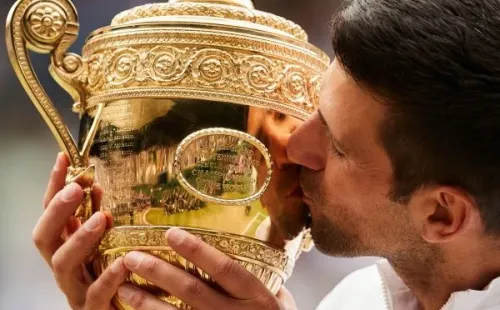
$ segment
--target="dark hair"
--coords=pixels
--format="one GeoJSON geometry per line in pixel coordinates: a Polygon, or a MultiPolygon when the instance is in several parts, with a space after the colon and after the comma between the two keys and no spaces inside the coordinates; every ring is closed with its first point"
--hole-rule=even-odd
{"type": "Polygon", "coordinates": [[[335,17],[333,23],[333,48],[337,58],[347,73],[361,85],[374,92],[387,106],[387,116],[379,129],[379,137],[392,162],[394,173],[393,200],[407,202],[416,189],[429,184],[440,184],[458,186],[469,192],[477,200],[488,233],[500,235],[500,14],[500,0],[351,0],[335,17]]]}

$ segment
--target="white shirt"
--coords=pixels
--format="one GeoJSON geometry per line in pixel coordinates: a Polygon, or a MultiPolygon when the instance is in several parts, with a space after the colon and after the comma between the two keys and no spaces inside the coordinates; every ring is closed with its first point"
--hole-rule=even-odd
{"type": "MultiPolygon", "coordinates": [[[[396,273],[387,260],[381,260],[374,265],[357,271],[351,274],[341,281],[335,289],[329,294],[325,298],[315,310],[419,310],[417,300],[410,290],[396,273]]],[[[500,277],[491,282],[483,291],[477,291],[471,290],[453,293],[448,301],[440,310],[500,310],[500,277]]]]}

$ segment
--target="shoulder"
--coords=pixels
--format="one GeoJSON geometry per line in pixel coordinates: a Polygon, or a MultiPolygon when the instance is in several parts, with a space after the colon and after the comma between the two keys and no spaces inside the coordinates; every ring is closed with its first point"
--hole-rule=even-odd
{"type": "Polygon", "coordinates": [[[386,307],[382,279],[376,264],[356,271],[347,276],[325,297],[316,310],[334,310],[379,309],[385,309],[386,307]]]}

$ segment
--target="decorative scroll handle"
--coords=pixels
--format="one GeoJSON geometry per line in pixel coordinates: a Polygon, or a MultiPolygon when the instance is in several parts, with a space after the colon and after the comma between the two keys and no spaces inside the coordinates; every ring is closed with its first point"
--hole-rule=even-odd
{"type": "Polygon", "coordinates": [[[32,101],[54,135],[60,147],[68,156],[71,166],[69,170],[66,182],[76,182],[82,185],[86,194],[84,200],[75,215],[83,221],[87,220],[92,213],[91,197],[90,193],[94,177],[94,167],[89,165],[88,156],[91,144],[97,130],[102,109],[102,105],[97,107],[97,117],[80,152],[68,129],[46,93],[42,87],[34,71],[29,58],[28,49],[39,53],[50,54],[51,60],[49,70],[54,79],[72,96],[76,107],[82,107],[85,102],[84,75],[87,66],[80,56],[66,52],[77,38],[79,26],[75,8],[69,0],[18,0],[11,9],[6,24],[6,42],[10,60],[17,76],[32,101]]]}

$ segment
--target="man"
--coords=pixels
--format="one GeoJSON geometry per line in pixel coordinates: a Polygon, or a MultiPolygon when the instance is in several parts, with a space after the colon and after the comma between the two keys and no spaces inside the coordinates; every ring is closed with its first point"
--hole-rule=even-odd
{"type": "MultiPolygon", "coordinates": [[[[350,257],[367,255],[385,257],[380,263],[349,276],[324,300],[318,309],[400,309],[449,310],[500,309],[500,159],[500,17],[500,0],[351,0],[333,21],[333,45],[336,57],[325,76],[318,112],[294,132],[288,143],[288,159],[302,166],[301,183],[312,220],[312,232],[317,248],[328,255],[350,257]]],[[[188,274],[149,256],[133,253],[118,261],[92,284],[80,267],[85,253],[105,230],[105,216],[99,213],[78,230],[63,244],[59,236],[67,219],[82,196],[81,187],[71,185],[62,190],[66,161],[60,157],[50,182],[46,198],[47,209],[34,233],[34,238],[42,253],[54,270],[57,280],[74,309],[109,310],[109,301],[116,292],[135,309],[176,309],[135,288],[121,284],[129,271],[135,272],[199,309],[295,309],[290,293],[282,290],[276,298],[251,275],[225,256],[180,230],[171,230],[165,237],[175,250],[213,276],[225,292],[214,291],[188,274]]],[[[100,190],[94,196],[99,201],[100,190]]]]}

